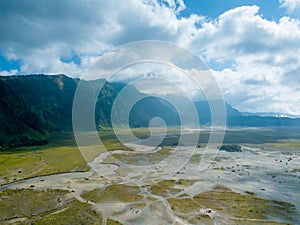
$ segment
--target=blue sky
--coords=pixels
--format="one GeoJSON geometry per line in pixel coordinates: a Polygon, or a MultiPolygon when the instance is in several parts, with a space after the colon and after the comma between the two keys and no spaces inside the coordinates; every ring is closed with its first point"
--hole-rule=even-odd
{"type": "Polygon", "coordinates": [[[0,71],[6,70],[10,71],[8,70],[15,70],[13,69],[19,70],[20,68],[20,64],[21,64],[20,60],[10,60],[6,59],[3,55],[0,55],[0,62],[1,68],[0,66],[0,71]]]}
{"type": "Polygon", "coordinates": [[[147,40],[160,40],[172,42],[190,50],[208,65],[220,86],[227,101],[239,110],[253,112],[277,112],[300,115],[300,59],[300,0],[129,0],[125,1],[111,0],[92,1],[78,0],[38,1],[32,0],[24,1],[12,0],[2,0],[0,4],[0,74],[4,76],[41,73],[46,74],[66,74],[72,77],[80,77],[89,66],[100,56],[114,47],[134,41],[147,40]]]}
{"type": "Polygon", "coordinates": [[[188,15],[194,13],[204,15],[210,18],[215,18],[227,11],[234,8],[246,5],[258,5],[260,8],[260,13],[266,18],[273,20],[277,20],[285,15],[286,10],[284,8],[280,8],[280,4],[279,1],[275,0],[220,0],[185,0],[186,8],[182,13],[184,15],[188,15]]]}

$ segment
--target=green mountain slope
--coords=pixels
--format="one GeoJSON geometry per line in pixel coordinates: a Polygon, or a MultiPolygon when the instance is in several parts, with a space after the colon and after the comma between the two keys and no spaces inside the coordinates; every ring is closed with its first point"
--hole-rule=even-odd
{"type": "Polygon", "coordinates": [[[77,86],[78,80],[75,80],[63,75],[54,76],[34,75],[30,75],[26,76],[20,76],[4,77],[2,79],[11,90],[13,95],[18,96],[26,105],[30,111],[39,118],[32,122],[42,123],[43,130],[52,131],[66,129],[71,129],[71,113],[73,97],[77,86]]]}
{"type": "MultiPolygon", "coordinates": [[[[1,94],[0,101],[0,145],[3,147],[12,147],[24,145],[29,145],[42,144],[47,142],[47,135],[53,131],[72,130],[72,106],[74,96],[79,80],[70,78],[64,75],[56,75],[52,76],[40,75],[30,75],[26,76],[18,76],[0,77],[0,90],[1,94]]],[[[105,126],[110,126],[109,109],[117,93],[106,83],[98,98],[96,114],[96,122],[105,126]]],[[[99,83],[104,81],[87,82],[86,90],[87,96],[96,91],[99,83]]]]}
{"type": "Polygon", "coordinates": [[[28,106],[4,81],[0,79],[0,139],[0,146],[7,147],[19,146],[26,145],[43,144],[47,142],[46,137],[46,132],[41,121],[36,114],[32,112],[28,106]]]}

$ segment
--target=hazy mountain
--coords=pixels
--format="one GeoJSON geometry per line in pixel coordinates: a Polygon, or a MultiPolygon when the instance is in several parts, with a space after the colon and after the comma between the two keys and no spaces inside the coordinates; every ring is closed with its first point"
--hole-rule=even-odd
{"type": "Polygon", "coordinates": [[[272,112],[258,112],[252,113],[246,112],[242,112],[242,115],[245,116],[254,116],[267,117],[271,117],[288,118],[300,118],[300,115],[296,115],[284,113],[272,112]]]}
{"type": "Polygon", "coordinates": [[[163,99],[155,97],[146,97],[140,101],[135,104],[131,111],[129,119],[129,123],[131,127],[148,127],[149,123],[153,118],[158,117],[162,118],[166,125],[180,125],[180,119],[178,114],[175,108],[169,103],[163,99]]]}
{"type": "MultiPolygon", "coordinates": [[[[47,142],[50,133],[56,131],[72,131],[72,109],[74,96],[79,80],[70,78],[64,75],[55,75],[51,76],[41,75],[29,75],[27,76],[16,76],[0,77],[0,146],[5,147],[13,147],[17,146],[43,144],[47,142]]],[[[150,97],[140,92],[133,86],[127,85],[120,83],[109,83],[104,80],[96,80],[94,81],[82,81],[81,84],[84,89],[84,95],[81,100],[88,105],[90,101],[95,101],[91,96],[97,96],[95,112],[95,124],[98,129],[111,126],[111,110],[118,93],[122,92],[126,85],[126,95],[120,95],[119,102],[120,105],[115,122],[122,126],[126,112],[130,111],[129,118],[129,124],[133,127],[143,127],[148,125],[152,118],[157,117],[162,117],[167,125],[181,125],[179,111],[182,117],[188,118],[192,118],[187,102],[184,98],[176,96],[167,96],[175,101],[179,109],[176,110],[175,107],[166,100],[162,98],[150,97]],[[136,99],[141,99],[130,109],[127,102],[136,99]],[[100,93],[99,92],[101,85],[104,85],[100,93]]],[[[233,108],[226,102],[227,118],[227,125],[232,126],[300,126],[300,119],[272,117],[263,117],[255,115],[246,115],[233,108]]],[[[211,121],[210,108],[207,101],[193,103],[199,116],[201,125],[209,125],[211,121]]]]}

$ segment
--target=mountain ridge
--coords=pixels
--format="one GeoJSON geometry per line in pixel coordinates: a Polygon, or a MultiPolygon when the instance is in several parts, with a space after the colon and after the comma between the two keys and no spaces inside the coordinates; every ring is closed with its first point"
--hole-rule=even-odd
{"type": "MultiPolygon", "coordinates": [[[[47,143],[49,135],[53,132],[60,131],[72,131],[72,110],[74,94],[79,83],[80,79],[76,78],[71,78],[63,74],[55,75],[40,75],[4,76],[0,76],[0,148],[10,148],[27,145],[38,145],[47,143]]],[[[129,86],[130,96],[127,96],[120,100],[121,108],[120,117],[124,117],[126,110],[130,110],[126,102],[126,98],[137,96],[142,99],[131,109],[129,118],[131,127],[143,127],[147,126],[153,117],[162,117],[168,125],[180,125],[181,122],[175,109],[172,105],[163,99],[149,96],[140,92],[134,86],[129,86]]],[[[95,114],[95,124],[98,130],[107,127],[111,127],[111,117],[110,119],[112,105],[118,94],[127,85],[120,83],[109,83],[104,80],[87,81],[81,80],[86,89],[85,95],[87,101],[90,101],[89,96],[98,95],[96,103],[95,114]],[[99,93],[99,87],[103,87],[99,93]]],[[[226,103],[227,119],[227,125],[232,126],[300,126],[300,119],[269,117],[262,117],[255,115],[245,115],[232,107],[226,103]]],[[[201,125],[209,125],[211,121],[210,110],[208,101],[194,102],[199,117],[201,125]]],[[[185,113],[189,117],[188,109],[185,113]]]]}

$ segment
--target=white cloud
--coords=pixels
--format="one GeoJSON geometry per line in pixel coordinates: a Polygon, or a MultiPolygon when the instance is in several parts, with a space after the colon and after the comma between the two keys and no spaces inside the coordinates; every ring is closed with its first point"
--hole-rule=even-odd
{"type": "MultiPolygon", "coordinates": [[[[284,17],[277,21],[270,21],[259,15],[259,6],[243,6],[229,10],[215,19],[209,21],[200,15],[193,14],[188,17],[181,17],[180,13],[185,7],[184,0],[137,0],[119,1],[115,0],[91,1],[70,0],[46,1],[0,1],[0,51],[6,58],[21,61],[21,73],[65,73],[71,76],[80,76],[97,57],[106,51],[127,42],[149,39],[163,40],[174,42],[189,49],[203,58],[215,70],[215,74],[227,100],[239,109],[249,111],[278,111],[296,114],[300,114],[299,101],[300,92],[299,88],[300,80],[300,20],[284,17]],[[63,58],[71,59],[74,54],[80,58],[80,65],[73,62],[64,62],[63,58]]],[[[281,6],[294,11],[299,5],[299,0],[280,0],[281,6]]],[[[17,71],[7,71],[3,73],[14,73],[17,71]]]]}
{"type": "Polygon", "coordinates": [[[264,19],[258,13],[260,9],[256,6],[246,6],[230,10],[221,15],[217,19],[203,23],[201,28],[197,30],[196,34],[189,45],[192,49],[197,49],[206,61],[216,67],[214,73],[225,95],[225,99],[235,107],[243,111],[257,112],[275,111],[293,114],[300,114],[299,100],[300,92],[299,88],[300,80],[300,62],[299,58],[300,50],[300,20],[283,17],[277,22],[264,19]]]}
{"type": "Polygon", "coordinates": [[[19,71],[14,69],[12,70],[8,70],[10,71],[4,70],[5,71],[0,71],[0,76],[5,76],[16,75],[18,72],[19,71]]]}
{"type": "Polygon", "coordinates": [[[40,73],[66,73],[72,76],[77,76],[83,72],[87,67],[87,65],[67,65],[59,59],[75,54],[82,58],[93,57],[98,56],[109,49],[119,45],[134,41],[149,39],[154,39],[170,41],[175,41],[182,36],[188,35],[189,29],[193,29],[193,24],[201,18],[200,16],[194,16],[187,19],[184,18],[178,19],[177,14],[185,8],[183,0],[170,0],[160,1],[152,0],[144,1],[136,0],[120,1],[116,0],[102,1],[91,0],[87,2],[78,0],[70,1],[65,1],[61,0],[54,2],[51,1],[47,2],[30,0],[25,1],[10,1],[0,2],[0,50],[7,59],[21,59],[23,65],[20,72],[25,73],[39,72],[40,73]]]}
{"type": "Polygon", "coordinates": [[[203,24],[202,28],[197,30],[197,33],[191,43],[191,47],[206,50],[206,57],[221,61],[236,60],[237,57],[246,56],[257,56],[262,57],[260,60],[273,54],[291,53],[300,48],[299,36],[300,34],[300,24],[299,20],[293,19],[286,17],[281,18],[279,22],[270,21],[265,19],[258,15],[259,8],[256,6],[246,6],[230,10],[221,15],[217,20],[208,22],[203,24]]]}
{"type": "Polygon", "coordinates": [[[161,0],[160,2],[170,8],[175,12],[178,14],[179,13],[185,9],[186,8],[185,4],[183,0],[161,0]]]}
{"type": "Polygon", "coordinates": [[[288,13],[291,14],[297,9],[300,8],[300,0],[279,0],[279,1],[281,5],[281,7],[282,7],[286,8],[288,13]]]}

